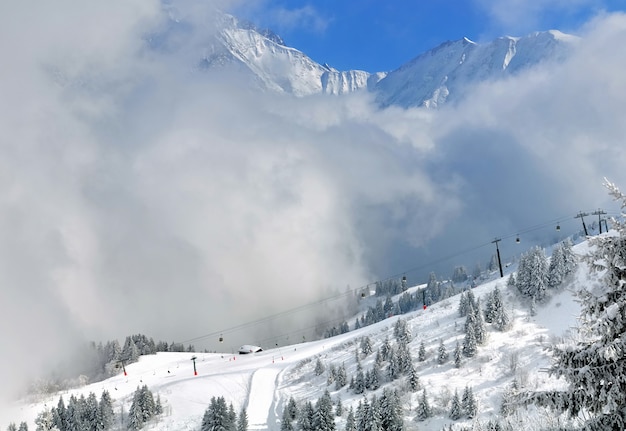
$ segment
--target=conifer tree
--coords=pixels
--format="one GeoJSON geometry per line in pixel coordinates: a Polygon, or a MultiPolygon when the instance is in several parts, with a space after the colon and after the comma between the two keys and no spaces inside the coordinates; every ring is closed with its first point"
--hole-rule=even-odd
{"type": "Polygon", "coordinates": [[[545,300],[547,279],[547,261],[544,250],[536,245],[526,253],[521,256],[518,268],[516,282],[516,286],[520,293],[525,296],[539,302],[545,300]]]}
{"type": "Polygon", "coordinates": [[[389,362],[387,368],[387,374],[388,378],[392,381],[399,377],[400,371],[398,363],[397,350],[398,349],[394,349],[391,353],[389,358],[389,362]]]}
{"type": "Polygon", "coordinates": [[[363,431],[368,429],[369,420],[371,412],[370,411],[370,405],[368,399],[364,396],[362,401],[359,401],[356,411],[356,427],[357,431],[363,431]]]}
{"type": "Polygon", "coordinates": [[[292,421],[296,419],[298,416],[298,409],[297,404],[294,398],[292,397],[291,396],[287,404],[286,410],[288,414],[288,416],[292,421]]]}
{"type": "Polygon", "coordinates": [[[387,336],[384,340],[382,345],[380,349],[381,356],[384,361],[385,361],[389,360],[389,356],[392,350],[391,344],[389,339],[387,336]]]}
{"type": "Polygon", "coordinates": [[[355,394],[360,394],[364,393],[366,388],[365,375],[364,375],[361,363],[357,361],[357,367],[356,376],[354,381],[353,390],[355,394]]]}
{"type": "Polygon", "coordinates": [[[357,426],[353,408],[351,406],[350,408],[346,419],[345,430],[346,431],[357,431],[357,426]]]}
{"type": "Polygon", "coordinates": [[[424,389],[417,408],[417,413],[416,418],[421,421],[425,420],[432,416],[432,411],[428,401],[427,396],[426,389],[424,389]]]}
{"type": "Polygon", "coordinates": [[[239,431],[247,431],[248,429],[248,419],[247,412],[245,408],[242,408],[239,413],[237,421],[237,425],[236,430],[239,431]]]}
{"type": "Polygon", "coordinates": [[[447,350],[444,344],[443,339],[440,339],[440,343],[439,344],[437,361],[440,365],[445,363],[449,360],[449,355],[447,350]]]}
{"type": "Polygon", "coordinates": [[[35,420],[36,427],[36,431],[51,431],[55,428],[54,421],[54,417],[52,412],[50,409],[46,409],[39,414],[35,420]]]}
{"type": "Polygon", "coordinates": [[[334,417],[332,411],[332,401],[329,392],[326,390],[316,403],[313,419],[313,426],[316,431],[334,431],[335,429],[334,417]]]}
{"type": "Polygon", "coordinates": [[[407,323],[406,319],[398,319],[394,326],[394,335],[396,339],[399,344],[407,344],[411,341],[411,337],[410,330],[407,323]]]}
{"type": "Polygon", "coordinates": [[[465,328],[465,336],[463,346],[463,354],[468,357],[472,357],[476,355],[477,351],[477,344],[475,332],[476,324],[475,315],[473,311],[468,313],[465,328]]]}
{"type": "Polygon", "coordinates": [[[283,431],[294,431],[294,428],[292,422],[293,419],[290,416],[290,414],[287,408],[285,408],[282,416],[280,430],[283,431]]]}
{"type": "Polygon", "coordinates": [[[415,392],[419,390],[420,386],[419,376],[418,375],[416,369],[412,363],[408,371],[407,381],[409,389],[412,391],[410,392],[415,392]]]}
{"type": "Polygon", "coordinates": [[[496,328],[500,331],[505,331],[511,328],[511,322],[507,311],[503,302],[501,292],[497,285],[494,290],[492,295],[493,307],[493,323],[496,328]]]}
{"type": "Polygon", "coordinates": [[[459,302],[458,311],[460,317],[464,317],[467,316],[468,311],[469,307],[469,301],[466,292],[462,292],[460,296],[459,302]]]}
{"type": "Polygon", "coordinates": [[[341,366],[337,368],[335,382],[335,389],[338,390],[344,387],[347,383],[347,375],[345,367],[345,364],[344,366],[343,362],[341,366]]]}
{"type": "Polygon", "coordinates": [[[341,397],[337,397],[337,399],[335,405],[335,414],[337,417],[341,417],[343,414],[343,406],[342,402],[341,397]]]}
{"type": "Polygon", "coordinates": [[[318,376],[322,375],[325,371],[325,367],[320,358],[318,357],[316,361],[316,363],[314,371],[315,375],[318,376]]]}
{"type": "Polygon", "coordinates": [[[367,423],[366,430],[377,430],[381,429],[382,425],[382,414],[380,404],[375,394],[374,394],[370,403],[370,408],[367,423]]]}
{"type": "Polygon", "coordinates": [[[111,397],[108,391],[104,390],[101,395],[101,396],[98,408],[97,421],[97,431],[105,431],[111,428],[114,422],[114,416],[113,405],[111,397]]]}
{"type": "Polygon", "coordinates": [[[361,338],[360,346],[362,354],[366,357],[370,354],[371,354],[373,350],[372,348],[372,344],[371,340],[369,336],[365,336],[361,338]]]}
{"type": "Polygon", "coordinates": [[[460,344],[459,344],[457,340],[455,347],[454,354],[454,363],[456,368],[460,368],[462,364],[462,357],[460,344]]]}
{"type": "Polygon", "coordinates": [[[475,318],[475,327],[474,331],[476,339],[477,345],[482,345],[486,342],[487,338],[487,332],[484,320],[483,315],[480,310],[480,301],[477,301],[477,306],[473,311],[475,318]]]}
{"type": "Polygon", "coordinates": [[[575,268],[577,264],[577,259],[572,250],[572,245],[571,240],[567,239],[554,247],[548,268],[547,287],[553,289],[559,287],[563,281],[575,268]]]}
{"type": "Polygon", "coordinates": [[[467,417],[472,418],[476,417],[477,411],[477,404],[474,396],[473,391],[470,386],[466,386],[463,394],[462,401],[462,407],[464,412],[467,417]]]}
{"type": "Polygon", "coordinates": [[[212,431],[221,430],[228,431],[233,428],[233,420],[225,401],[224,397],[220,396],[218,397],[212,397],[209,405],[205,412],[201,426],[201,431],[212,431]]]}
{"type": "Polygon", "coordinates": [[[423,343],[423,339],[420,343],[418,351],[418,361],[422,362],[425,361],[426,357],[426,351],[424,341],[423,343]]]}
{"type": "Polygon", "coordinates": [[[404,427],[403,414],[400,396],[396,390],[384,389],[381,397],[378,403],[380,407],[379,409],[381,413],[381,427],[380,429],[388,431],[403,431],[404,427]]]}
{"type": "Polygon", "coordinates": [[[315,409],[313,405],[310,401],[306,401],[303,406],[299,413],[298,424],[300,431],[316,431],[314,425],[314,421],[315,409]]]}
{"type": "Polygon", "coordinates": [[[454,394],[451,401],[451,407],[449,415],[450,419],[455,420],[456,420],[460,419],[463,415],[463,411],[461,402],[458,394],[458,390],[455,390],[454,394]]]}
{"type": "MultiPolygon", "coordinates": [[[[624,356],[626,345],[626,223],[613,219],[615,234],[597,236],[589,239],[590,251],[583,259],[600,282],[583,286],[578,293],[581,305],[581,339],[575,344],[558,345],[553,348],[555,363],[549,372],[553,375],[564,378],[569,384],[569,391],[551,391],[535,394],[531,399],[540,404],[577,416],[584,411],[584,429],[595,430],[613,430],[626,428],[626,363],[624,356]]],[[[613,184],[607,181],[605,185],[614,199],[620,201],[622,212],[626,206],[626,196],[613,184]]]]}

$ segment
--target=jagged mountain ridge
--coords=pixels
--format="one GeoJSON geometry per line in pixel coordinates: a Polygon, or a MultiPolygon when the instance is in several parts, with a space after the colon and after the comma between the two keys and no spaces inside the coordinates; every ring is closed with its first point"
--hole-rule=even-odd
{"type": "Polygon", "coordinates": [[[215,41],[206,52],[200,63],[203,68],[234,66],[249,76],[256,87],[266,91],[276,91],[302,97],[317,94],[341,95],[363,90],[375,93],[376,100],[382,106],[388,106],[436,108],[447,102],[460,100],[468,87],[472,84],[506,77],[546,61],[561,61],[566,57],[578,38],[555,30],[533,33],[524,37],[502,37],[485,44],[478,44],[466,38],[446,42],[416,57],[393,71],[372,73],[360,70],[339,71],[326,64],[319,64],[297,49],[286,46],[281,38],[271,31],[258,29],[248,23],[242,23],[230,15],[225,15],[215,41]]]}

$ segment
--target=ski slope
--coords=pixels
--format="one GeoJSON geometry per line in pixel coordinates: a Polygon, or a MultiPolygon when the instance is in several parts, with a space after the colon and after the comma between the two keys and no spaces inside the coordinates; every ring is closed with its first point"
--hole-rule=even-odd
{"type": "MultiPolygon", "coordinates": [[[[479,403],[480,419],[497,418],[501,396],[514,377],[522,380],[526,387],[540,389],[563,386],[563,382],[552,379],[543,370],[551,364],[547,348],[553,338],[565,336],[576,324],[578,305],[568,289],[560,290],[533,317],[506,285],[508,275],[484,283],[472,290],[479,299],[499,285],[504,300],[511,312],[513,327],[509,332],[499,332],[488,326],[488,340],[473,358],[465,358],[462,368],[454,368],[452,354],[456,342],[462,344],[465,318],[458,317],[458,295],[422,309],[327,339],[279,347],[245,355],[226,353],[161,353],[140,357],[139,362],[126,366],[127,375],[120,374],[104,381],[36,399],[22,400],[13,406],[10,422],[26,421],[33,430],[37,414],[46,408],[56,405],[60,395],[67,401],[70,395],[87,395],[92,391],[99,397],[103,390],[108,390],[112,397],[120,428],[124,428],[121,412],[128,411],[134,391],[144,384],[162,401],[164,413],[147,425],[146,429],[171,430],[197,430],[212,397],[222,396],[238,411],[244,407],[247,411],[250,430],[279,430],[283,408],[289,398],[315,401],[328,389],[334,400],[341,399],[346,412],[351,405],[354,409],[363,396],[353,394],[347,386],[338,390],[332,385],[327,385],[327,373],[316,377],[314,370],[317,357],[326,365],[345,366],[349,380],[356,370],[356,356],[362,336],[370,336],[375,353],[386,337],[393,341],[393,326],[398,319],[406,319],[412,335],[409,347],[423,387],[427,389],[435,407],[456,390],[461,392],[467,385],[471,386],[479,403]],[[435,356],[441,339],[452,357],[447,364],[438,365],[435,356]],[[428,355],[424,362],[417,361],[419,345],[424,342],[428,355]],[[195,376],[193,358],[198,372],[195,376]],[[512,364],[513,357],[516,361],[515,371],[512,364]]],[[[404,395],[407,429],[439,429],[452,422],[443,410],[425,422],[416,423],[412,415],[420,393],[407,393],[402,379],[382,384],[399,389],[404,395]]],[[[360,359],[364,371],[373,365],[375,354],[360,359]]],[[[585,282],[587,275],[585,269],[579,269],[572,283],[585,282]]],[[[345,420],[345,414],[336,420],[339,430],[345,420]]],[[[0,423],[0,429],[5,429],[8,423],[0,423]]],[[[579,253],[586,245],[578,245],[579,253]]]]}

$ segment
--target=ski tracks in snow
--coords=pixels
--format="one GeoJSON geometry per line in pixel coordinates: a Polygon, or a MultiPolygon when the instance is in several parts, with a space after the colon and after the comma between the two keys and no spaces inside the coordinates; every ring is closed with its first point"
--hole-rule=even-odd
{"type": "Polygon", "coordinates": [[[278,389],[279,378],[287,367],[276,364],[272,366],[257,369],[252,376],[248,399],[247,412],[248,416],[249,430],[269,430],[278,429],[278,423],[276,407],[280,400],[278,389]]]}

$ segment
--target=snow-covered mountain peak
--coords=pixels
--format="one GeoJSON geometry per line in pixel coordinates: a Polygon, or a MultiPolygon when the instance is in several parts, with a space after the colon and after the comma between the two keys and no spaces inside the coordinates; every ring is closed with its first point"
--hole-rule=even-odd
{"type": "MultiPolygon", "coordinates": [[[[318,63],[296,48],[286,46],[282,38],[271,30],[261,30],[252,24],[225,13],[217,13],[212,35],[207,36],[197,60],[201,70],[220,68],[233,68],[248,77],[251,87],[264,91],[272,91],[302,97],[317,94],[341,95],[359,91],[372,91],[381,106],[397,105],[403,107],[421,106],[431,108],[436,108],[451,101],[460,100],[471,86],[480,82],[502,78],[546,61],[559,61],[564,59],[578,38],[555,30],[532,33],[523,37],[504,36],[487,43],[477,43],[466,37],[457,40],[447,41],[430,50],[420,54],[391,72],[370,72],[359,70],[340,71],[326,63],[318,63]]],[[[178,27],[185,25],[178,16],[176,20],[178,27]]]]}
{"type": "Polygon", "coordinates": [[[500,37],[489,43],[478,44],[466,38],[455,41],[448,41],[431,50],[424,53],[392,72],[376,85],[377,100],[382,106],[399,105],[404,107],[419,106],[435,108],[446,102],[461,99],[469,84],[498,79],[546,61],[561,61],[567,56],[576,38],[556,31],[536,32],[524,37],[500,37]]]}

